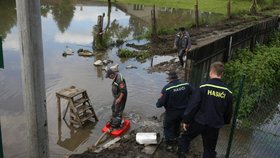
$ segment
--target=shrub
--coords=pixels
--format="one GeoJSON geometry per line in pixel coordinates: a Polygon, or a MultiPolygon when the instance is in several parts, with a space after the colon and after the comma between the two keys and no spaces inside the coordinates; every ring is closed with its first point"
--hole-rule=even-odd
{"type": "Polygon", "coordinates": [[[144,61],[146,59],[151,56],[149,51],[145,50],[139,51],[131,51],[127,49],[119,49],[117,53],[118,56],[122,58],[135,58],[139,61],[144,61]]]}
{"type": "Polygon", "coordinates": [[[271,43],[267,46],[258,46],[254,52],[249,51],[248,49],[244,49],[240,51],[235,53],[236,55],[232,60],[225,64],[225,74],[224,78],[225,82],[229,84],[235,94],[239,93],[238,92],[239,86],[239,81],[242,75],[246,76],[244,84],[242,99],[239,112],[239,117],[244,118],[248,117],[251,112],[257,107],[256,103],[262,100],[270,99],[269,98],[278,87],[279,89],[280,81],[280,33],[277,33],[274,37],[271,43]]]}

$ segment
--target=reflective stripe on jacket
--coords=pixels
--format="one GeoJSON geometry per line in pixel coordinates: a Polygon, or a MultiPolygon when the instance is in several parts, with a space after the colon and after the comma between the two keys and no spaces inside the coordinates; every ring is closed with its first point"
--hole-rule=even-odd
{"type": "Polygon", "coordinates": [[[183,82],[179,80],[175,80],[173,81],[172,81],[165,86],[164,87],[161,92],[162,95],[158,100],[156,104],[157,107],[161,107],[164,106],[166,110],[172,110],[181,109],[185,109],[188,103],[189,98],[193,90],[193,88],[188,84],[190,83],[183,82]]]}
{"type": "Polygon", "coordinates": [[[232,114],[232,102],[233,98],[232,93],[227,87],[220,79],[214,78],[215,79],[211,79],[204,84],[202,84],[199,88],[195,90],[189,102],[189,104],[184,114],[184,121],[188,123],[190,123],[193,119],[197,122],[203,125],[207,125],[214,128],[219,128],[226,124],[230,123],[231,118],[232,114]]]}

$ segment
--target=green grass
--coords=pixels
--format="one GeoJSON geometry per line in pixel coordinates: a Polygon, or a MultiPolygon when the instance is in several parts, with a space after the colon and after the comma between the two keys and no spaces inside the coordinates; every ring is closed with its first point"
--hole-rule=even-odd
{"type": "Polygon", "coordinates": [[[146,50],[138,51],[133,51],[126,49],[119,49],[117,53],[117,55],[121,58],[136,58],[138,62],[139,61],[143,61],[151,56],[150,54],[151,53],[146,50]]]}
{"type": "MultiPolygon", "coordinates": [[[[185,9],[193,9],[195,4],[195,0],[118,0],[115,2],[119,3],[138,4],[142,4],[150,6],[154,5],[158,7],[180,8],[185,9]]],[[[226,14],[226,12],[227,0],[198,0],[199,10],[202,11],[212,12],[226,14]]],[[[244,10],[249,10],[251,4],[251,0],[231,0],[232,8],[232,12],[236,12],[244,10]]]]}

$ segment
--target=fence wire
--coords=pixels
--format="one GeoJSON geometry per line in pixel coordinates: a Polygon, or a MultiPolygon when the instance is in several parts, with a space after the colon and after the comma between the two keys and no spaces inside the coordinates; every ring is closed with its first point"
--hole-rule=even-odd
{"type": "Polygon", "coordinates": [[[255,101],[253,112],[245,118],[237,118],[237,125],[234,134],[230,151],[230,156],[228,157],[234,158],[238,157],[239,158],[265,158],[263,157],[272,158],[279,158],[280,152],[280,96],[280,91],[276,86],[273,91],[267,98],[267,94],[262,94],[262,88],[263,86],[259,88],[259,96],[256,96],[255,101]]]}

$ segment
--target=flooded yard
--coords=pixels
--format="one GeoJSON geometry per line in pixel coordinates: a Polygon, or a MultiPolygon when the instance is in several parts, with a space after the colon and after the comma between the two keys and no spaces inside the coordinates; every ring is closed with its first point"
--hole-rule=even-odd
{"type": "MultiPolygon", "coordinates": [[[[146,60],[146,62],[141,63],[133,59],[122,61],[116,54],[118,47],[112,47],[104,51],[99,51],[94,57],[82,57],[77,55],[77,50],[82,48],[92,51],[93,33],[93,27],[97,22],[97,16],[107,12],[108,7],[104,4],[89,4],[81,6],[77,4],[76,6],[68,7],[73,10],[59,10],[55,6],[47,5],[41,8],[53,8],[42,16],[42,30],[44,53],[45,75],[49,139],[50,157],[61,157],[66,154],[77,153],[82,152],[95,143],[97,139],[101,134],[101,127],[108,121],[111,114],[111,106],[113,99],[111,92],[111,80],[105,78],[105,74],[101,67],[97,67],[92,64],[97,60],[112,60],[115,62],[109,66],[119,64],[119,70],[126,79],[128,87],[128,99],[125,111],[126,116],[135,121],[131,128],[137,127],[137,118],[151,116],[161,113],[163,110],[156,109],[155,104],[162,87],[166,82],[164,73],[149,73],[146,69],[150,67],[151,63],[151,59],[146,60]],[[59,123],[58,118],[57,104],[55,93],[64,88],[68,88],[72,85],[86,90],[89,96],[100,121],[96,124],[90,123],[82,129],[76,129],[68,126],[63,120],[59,123]],[[75,52],[72,56],[63,57],[62,53],[69,47],[75,52]],[[129,65],[137,66],[137,69],[125,69],[129,65]],[[64,12],[59,15],[59,11],[64,12]]],[[[21,66],[18,36],[18,30],[15,21],[7,21],[13,26],[1,33],[4,37],[3,45],[4,53],[5,69],[0,71],[0,100],[2,131],[4,150],[5,157],[26,157],[26,150],[25,145],[27,141],[25,135],[26,122],[24,122],[23,96],[22,95],[21,66]]],[[[133,35],[138,33],[133,29],[129,29],[135,27],[131,16],[115,7],[112,7],[110,27],[114,27],[116,33],[120,33],[122,29],[130,30],[122,38],[128,43],[132,42],[136,44],[141,44],[148,41],[134,40],[135,35],[133,35]]],[[[173,56],[166,56],[153,59],[154,64],[170,59],[173,56]]],[[[15,18],[14,6],[10,6],[8,2],[6,7],[11,8],[9,14],[15,18]]],[[[67,108],[65,100],[62,104],[62,113],[67,108]]],[[[143,24],[140,31],[148,27],[143,24]]],[[[65,119],[69,122],[69,116],[65,119]]],[[[115,38],[119,38],[116,34],[115,38]]]]}
{"type": "MultiPolygon", "coordinates": [[[[142,118],[155,116],[159,116],[165,110],[156,108],[155,104],[162,88],[166,83],[166,77],[165,73],[153,72],[147,71],[151,66],[174,58],[174,54],[163,56],[157,56],[147,59],[143,63],[133,59],[122,59],[117,56],[117,51],[121,48],[125,48],[127,43],[139,45],[150,41],[144,40],[137,40],[137,37],[141,35],[150,28],[150,9],[153,7],[147,7],[139,5],[130,5],[112,6],[109,17],[107,3],[86,2],[74,4],[67,0],[60,3],[56,1],[43,1],[41,7],[42,17],[41,15],[44,58],[45,78],[49,139],[50,157],[54,158],[75,153],[80,153],[86,150],[90,146],[94,144],[101,134],[101,129],[105,123],[109,120],[111,113],[111,107],[113,99],[111,92],[111,80],[105,78],[105,74],[101,67],[94,66],[93,63],[98,60],[111,60],[114,62],[108,66],[112,66],[118,64],[120,73],[125,77],[128,89],[128,98],[125,110],[125,116],[132,120],[132,129],[136,128],[142,118]],[[98,123],[89,123],[83,128],[77,129],[67,125],[63,120],[58,121],[57,100],[55,93],[71,86],[86,89],[99,119],[98,123]],[[97,23],[97,17],[104,14],[104,27],[110,30],[112,40],[121,39],[125,42],[122,46],[112,46],[103,51],[98,51],[92,48],[93,36],[93,28],[97,23]],[[86,57],[78,56],[77,49],[84,49],[97,53],[91,57],[86,57]],[[67,48],[71,48],[75,54],[64,57],[62,54],[67,48]],[[126,67],[131,65],[137,67],[137,69],[127,69],[126,67]]],[[[16,24],[16,17],[15,2],[7,0],[0,2],[0,14],[3,19],[0,25],[0,33],[3,37],[4,60],[5,68],[0,71],[0,111],[4,152],[6,158],[26,158],[26,124],[24,114],[21,68],[20,52],[19,45],[18,28],[16,24]]],[[[165,8],[158,8],[158,19],[164,19],[168,15],[168,20],[159,22],[163,26],[175,28],[181,25],[187,25],[180,22],[181,16],[185,17],[192,18],[192,12],[165,8]],[[174,24],[174,20],[179,21],[174,24]]],[[[222,132],[222,136],[227,138],[229,129],[225,128],[222,132]]],[[[202,13],[206,15],[206,19],[211,19],[217,15],[202,13]]],[[[64,113],[66,109],[66,101],[62,101],[62,112],[64,113]]],[[[256,132],[249,135],[259,135],[256,132]]],[[[247,137],[242,141],[247,142],[247,137]]],[[[65,119],[69,122],[69,116],[65,119]]],[[[228,143],[224,140],[223,144],[228,143]]],[[[237,132],[239,135],[243,132],[237,132]]],[[[224,148],[221,152],[225,152],[224,148]]]]}

